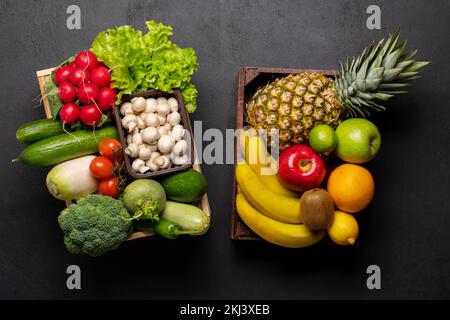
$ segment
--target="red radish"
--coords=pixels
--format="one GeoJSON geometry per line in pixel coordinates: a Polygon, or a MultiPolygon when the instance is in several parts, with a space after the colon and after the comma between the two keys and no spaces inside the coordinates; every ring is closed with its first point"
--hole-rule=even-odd
{"type": "Polygon", "coordinates": [[[73,68],[77,67],[75,61],[71,61],[73,62],[70,62],[68,66],[72,68],[73,68]]]}
{"type": "Polygon", "coordinates": [[[100,87],[106,87],[110,85],[111,78],[110,75],[109,70],[106,68],[101,66],[97,66],[90,72],[91,81],[96,84],[100,87]]]}
{"type": "Polygon", "coordinates": [[[109,69],[107,67],[103,62],[99,61],[98,62],[96,66],[97,67],[106,67],[104,68],[109,69]]]}
{"type": "Polygon", "coordinates": [[[83,107],[80,112],[80,119],[83,124],[90,126],[95,126],[100,122],[102,115],[102,114],[98,107],[92,104],[93,105],[88,105],[83,107]]]}
{"type": "Polygon", "coordinates": [[[66,81],[64,81],[59,85],[58,90],[58,94],[61,101],[65,103],[73,102],[76,98],[77,94],[77,92],[75,88],[70,82],[66,81]]]}
{"type": "Polygon", "coordinates": [[[64,124],[66,123],[71,124],[75,122],[79,119],[80,111],[79,107],[76,104],[72,103],[68,103],[64,105],[63,105],[60,111],[59,115],[64,124]]]}
{"type": "Polygon", "coordinates": [[[80,84],[84,82],[87,83],[90,77],[89,72],[77,67],[72,70],[72,72],[70,78],[71,83],[75,86],[79,86],[80,84]]]}
{"type": "Polygon", "coordinates": [[[99,108],[103,111],[106,111],[111,109],[116,99],[116,94],[114,90],[109,87],[105,87],[100,90],[99,94],[98,103],[99,108]]]}
{"type": "Polygon", "coordinates": [[[72,68],[68,66],[62,66],[55,72],[55,75],[54,79],[57,85],[59,85],[63,82],[65,81],[69,81],[72,72],[72,68]]]}
{"type": "Polygon", "coordinates": [[[83,104],[87,104],[92,103],[92,102],[97,100],[99,95],[99,89],[97,85],[93,83],[83,83],[78,89],[78,98],[83,104]]]}
{"type": "Polygon", "coordinates": [[[91,52],[87,50],[82,51],[76,55],[75,60],[75,64],[80,68],[84,70],[86,70],[86,69],[90,71],[96,67],[97,63],[97,59],[95,55],[91,52]]]}

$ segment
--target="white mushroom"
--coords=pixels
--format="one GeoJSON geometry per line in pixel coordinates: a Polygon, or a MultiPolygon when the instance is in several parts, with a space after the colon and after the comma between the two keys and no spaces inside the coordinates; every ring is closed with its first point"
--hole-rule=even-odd
{"type": "Polygon", "coordinates": [[[120,108],[120,113],[124,116],[128,114],[133,114],[133,111],[132,106],[130,102],[126,102],[122,104],[120,108]]]}
{"type": "Polygon", "coordinates": [[[145,113],[152,113],[156,112],[157,100],[153,98],[148,98],[146,101],[145,113]]]}
{"type": "Polygon", "coordinates": [[[157,143],[157,141],[153,142],[155,143],[148,144],[148,146],[152,152],[154,152],[158,150],[157,143]]]}
{"type": "Polygon", "coordinates": [[[127,135],[126,141],[128,146],[129,145],[132,144],[132,135],[127,135]]]}
{"type": "Polygon", "coordinates": [[[172,150],[175,142],[173,138],[169,135],[162,135],[158,141],[158,148],[161,153],[170,153],[172,150]]]}
{"type": "Polygon", "coordinates": [[[138,157],[139,153],[139,147],[137,145],[133,144],[129,144],[125,150],[125,153],[131,157],[135,158],[138,157]]]}
{"type": "Polygon", "coordinates": [[[134,114],[127,114],[122,120],[121,122],[123,127],[128,130],[131,131],[135,129],[137,125],[138,119],[134,114]]]}
{"type": "Polygon", "coordinates": [[[143,142],[142,136],[141,135],[138,129],[136,128],[133,133],[132,136],[132,143],[138,146],[142,144],[143,142]]]}
{"type": "Polygon", "coordinates": [[[157,106],[156,110],[158,114],[158,115],[165,116],[171,111],[171,109],[168,103],[158,103],[157,106]]]}
{"type": "Polygon", "coordinates": [[[143,160],[149,160],[151,156],[152,152],[151,146],[144,144],[140,146],[139,147],[139,158],[143,160]]]}
{"type": "Polygon", "coordinates": [[[153,113],[145,113],[144,121],[147,127],[155,127],[159,126],[159,117],[157,114],[153,113]]]}
{"type": "Polygon", "coordinates": [[[140,115],[138,117],[137,127],[140,129],[145,129],[146,127],[146,125],[144,121],[140,115]]]}
{"type": "Polygon", "coordinates": [[[185,140],[181,140],[177,142],[176,143],[173,148],[172,153],[173,154],[178,157],[182,156],[182,155],[186,154],[186,153],[188,146],[187,142],[185,140]]]}
{"type": "Polygon", "coordinates": [[[132,99],[131,98],[131,102],[133,110],[138,113],[144,111],[144,110],[146,107],[146,102],[145,98],[141,97],[137,97],[132,99]]]}
{"type": "Polygon", "coordinates": [[[167,169],[170,165],[171,164],[170,155],[163,155],[159,156],[154,159],[154,163],[159,166],[159,169],[167,169]]]}
{"type": "Polygon", "coordinates": [[[176,141],[178,141],[182,139],[184,135],[185,131],[184,127],[181,125],[175,125],[172,129],[171,134],[172,138],[176,141]]]}
{"type": "Polygon", "coordinates": [[[163,103],[168,103],[168,102],[167,98],[163,97],[160,97],[156,99],[158,104],[163,103]]]}
{"type": "Polygon", "coordinates": [[[137,172],[140,172],[141,168],[144,167],[145,167],[145,161],[144,161],[141,159],[135,159],[132,163],[132,169],[137,172]]]}
{"type": "Polygon", "coordinates": [[[174,112],[178,111],[178,100],[177,102],[176,98],[172,97],[167,100],[167,101],[170,107],[172,112],[174,112]]]}
{"type": "Polygon", "coordinates": [[[179,112],[175,111],[168,114],[166,118],[167,118],[167,122],[169,123],[173,126],[178,125],[181,121],[181,116],[179,112]]]}
{"type": "Polygon", "coordinates": [[[165,123],[163,127],[166,129],[166,132],[168,135],[171,131],[172,127],[170,123],[165,123]]]}
{"type": "Polygon", "coordinates": [[[166,117],[164,116],[158,115],[159,121],[159,125],[162,126],[166,123],[166,117]]]}
{"type": "Polygon", "coordinates": [[[159,130],[154,127],[148,127],[141,131],[141,133],[142,139],[147,143],[151,143],[156,142],[160,135],[159,130]]]}
{"type": "Polygon", "coordinates": [[[155,159],[160,156],[160,153],[158,152],[153,152],[151,155],[150,159],[146,161],[146,165],[150,170],[151,171],[157,171],[159,170],[159,166],[155,163],[154,162],[155,159]]]}
{"type": "Polygon", "coordinates": [[[173,155],[172,160],[175,165],[183,165],[188,163],[189,161],[189,159],[187,155],[185,154],[179,157],[177,156],[174,156],[173,155]]]}
{"type": "Polygon", "coordinates": [[[167,130],[165,126],[160,126],[159,128],[158,126],[158,131],[161,137],[162,136],[163,136],[168,134],[167,130]]]}

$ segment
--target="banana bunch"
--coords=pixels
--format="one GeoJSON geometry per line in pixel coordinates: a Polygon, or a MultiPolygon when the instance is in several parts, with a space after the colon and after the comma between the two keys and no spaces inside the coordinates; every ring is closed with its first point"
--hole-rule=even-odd
{"type": "Polygon", "coordinates": [[[325,231],[313,232],[303,225],[300,216],[300,204],[298,195],[282,186],[276,175],[276,162],[267,151],[265,143],[256,133],[253,128],[249,130],[243,130],[239,138],[239,143],[244,159],[237,164],[235,173],[239,188],[236,200],[236,208],[239,215],[246,225],[254,232],[267,241],[280,246],[292,248],[306,247],[320,241],[325,235],[325,231]]]}

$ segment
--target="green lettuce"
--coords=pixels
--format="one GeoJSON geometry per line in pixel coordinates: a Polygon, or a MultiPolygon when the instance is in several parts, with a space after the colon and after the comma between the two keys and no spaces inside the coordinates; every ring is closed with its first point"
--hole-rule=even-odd
{"type": "Polygon", "coordinates": [[[169,40],[172,33],[172,27],[153,21],[146,21],[147,32],[146,34],[127,25],[113,29],[109,29],[97,35],[92,44],[91,50],[99,60],[112,69],[111,77],[114,82],[112,86],[119,89],[118,97],[119,101],[123,95],[147,90],[151,88],[170,92],[177,87],[182,93],[186,108],[191,114],[196,108],[197,90],[191,82],[191,75],[199,69],[195,51],[191,48],[181,48],[169,40]]]}

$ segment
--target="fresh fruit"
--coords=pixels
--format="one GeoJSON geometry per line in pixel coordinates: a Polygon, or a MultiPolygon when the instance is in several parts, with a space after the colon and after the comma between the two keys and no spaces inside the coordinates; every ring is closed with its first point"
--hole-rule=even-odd
{"type": "Polygon", "coordinates": [[[333,78],[322,74],[305,72],[280,78],[258,89],[247,105],[246,112],[250,125],[257,129],[266,129],[270,137],[276,132],[270,129],[278,129],[279,142],[281,150],[291,144],[299,144],[307,141],[310,131],[314,126],[322,123],[335,127],[346,117],[368,116],[372,110],[377,111],[386,109],[378,103],[387,100],[397,94],[403,93],[408,81],[415,79],[420,69],[430,62],[413,61],[416,51],[405,52],[406,42],[399,42],[399,32],[389,36],[386,42],[383,40],[366,48],[359,57],[347,60],[342,66],[341,72],[333,78]]]}
{"type": "Polygon", "coordinates": [[[268,189],[277,194],[298,198],[298,195],[294,192],[284,187],[280,182],[277,176],[278,165],[276,160],[268,153],[266,146],[262,138],[256,135],[252,135],[252,132],[245,130],[241,131],[240,145],[245,155],[245,160],[249,166],[261,181],[268,189]]]}
{"type": "Polygon", "coordinates": [[[114,164],[111,160],[105,157],[101,156],[96,156],[91,162],[89,168],[91,173],[95,178],[102,179],[109,178],[113,176],[113,172],[114,164]]]}
{"type": "Polygon", "coordinates": [[[300,206],[301,218],[305,226],[311,230],[326,230],[332,221],[334,213],[334,209],[333,200],[327,191],[318,188],[314,188],[303,193],[300,199],[300,206]]]}
{"type": "Polygon", "coordinates": [[[183,172],[173,174],[161,180],[161,184],[165,191],[167,198],[175,201],[188,203],[193,202],[200,200],[203,195],[206,191],[207,187],[207,182],[204,176],[200,172],[193,170],[188,170],[183,172]]]}
{"type": "Polygon", "coordinates": [[[56,120],[48,119],[41,119],[33,121],[24,124],[17,129],[16,134],[16,138],[21,142],[28,144],[47,138],[64,133],[63,127],[61,122],[56,120]]]}
{"type": "Polygon", "coordinates": [[[241,163],[236,165],[236,178],[239,185],[246,197],[256,209],[271,218],[288,223],[301,223],[299,199],[294,198],[277,194],[268,189],[259,179],[246,163],[241,163]]]}
{"type": "Polygon", "coordinates": [[[73,69],[70,76],[70,81],[74,86],[78,86],[83,83],[88,83],[90,76],[88,71],[77,67],[78,68],[73,69]]]}
{"type": "Polygon", "coordinates": [[[358,224],[354,216],[348,213],[341,211],[335,211],[334,217],[333,221],[331,225],[328,229],[328,233],[331,239],[336,243],[340,245],[354,245],[359,233],[359,229],[358,224]]]}
{"type": "Polygon", "coordinates": [[[76,104],[72,103],[68,103],[64,105],[63,105],[60,111],[59,115],[64,124],[69,123],[67,124],[71,124],[75,122],[79,119],[80,112],[80,108],[76,104]]]}
{"type": "Polygon", "coordinates": [[[173,222],[180,226],[182,230],[191,231],[190,235],[200,235],[206,233],[209,228],[210,224],[210,217],[199,208],[195,206],[188,204],[180,203],[172,201],[167,201],[165,205],[164,209],[161,213],[160,217],[173,222]]]}
{"type": "Polygon", "coordinates": [[[280,246],[291,248],[299,248],[313,245],[322,239],[325,233],[324,231],[315,232],[311,231],[304,224],[296,224],[284,223],[269,217],[260,212],[249,203],[243,193],[239,193],[236,198],[236,208],[239,215],[246,225],[254,232],[262,238],[267,241],[280,246]]]}
{"type": "Polygon", "coordinates": [[[18,159],[13,161],[19,160],[25,164],[37,166],[48,166],[68,160],[97,152],[98,146],[98,141],[107,138],[118,138],[118,134],[115,127],[109,126],[95,131],[95,133],[89,130],[82,130],[73,132],[69,134],[66,133],[41,140],[29,146],[19,155],[18,159]]]}
{"type": "Polygon", "coordinates": [[[54,78],[55,83],[58,85],[66,81],[69,81],[71,76],[72,71],[72,67],[68,66],[63,66],[59,68],[58,69],[55,73],[54,78]]]}
{"type": "Polygon", "coordinates": [[[330,175],[327,184],[327,189],[333,200],[336,207],[344,211],[354,213],[362,210],[368,206],[372,199],[374,194],[374,181],[372,176],[368,170],[360,166],[352,164],[344,164],[336,168],[330,175]]]}
{"type": "Polygon", "coordinates": [[[93,103],[93,102],[98,100],[99,94],[99,89],[97,85],[93,83],[84,83],[78,88],[77,95],[79,100],[84,104],[88,104],[93,103]]]}
{"type": "Polygon", "coordinates": [[[93,105],[88,105],[83,107],[80,112],[80,118],[81,122],[87,126],[96,126],[101,120],[102,114],[98,107],[96,105],[92,104],[93,105]]]}
{"type": "Polygon", "coordinates": [[[111,138],[107,138],[100,141],[98,148],[99,154],[111,160],[113,160],[120,157],[122,153],[123,149],[121,143],[117,139],[111,138]]]}
{"type": "Polygon", "coordinates": [[[75,59],[75,63],[77,67],[82,69],[90,71],[94,69],[97,64],[97,59],[95,55],[91,52],[87,50],[82,51],[76,55],[75,59]]]}
{"type": "Polygon", "coordinates": [[[110,74],[108,69],[103,66],[97,66],[90,72],[91,81],[96,84],[100,87],[106,87],[110,85],[111,79],[110,74]]]}
{"type": "Polygon", "coordinates": [[[336,151],[338,157],[347,162],[360,164],[372,160],[378,152],[381,144],[381,137],[378,129],[371,121],[361,118],[355,118],[351,119],[348,119],[344,121],[337,127],[336,132],[338,139],[338,145],[336,151]]]}
{"type": "Polygon", "coordinates": [[[77,95],[77,92],[75,88],[70,82],[66,81],[64,81],[59,85],[58,90],[58,96],[60,100],[64,103],[68,103],[74,101],[77,95]]]}
{"type": "Polygon", "coordinates": [[[98,192],[103,195],[108,196],[110,196],[116,198],[120,195],[121,191],[118,187],[120,181],[118,177],[110,177],[100,181],[98,185],[98,192]]]}
{"type": "Polygon", "coordinates": [[[309,143],[312,148],[318,153],[328,153],[334,151],[336,147],[338,142],[337,138],[336,133],[332,127],[322,124],[324,125],[318,125],[313,128],[310,133],[309,138],[309,143]]]}
{"type": "Polygon", "coordinates": [[[319,186],[325,177],[326,171],[324,163],[320,156],[309,146],[305,145],[293,145],[283,150],[280,155],[279,160],[278,176],[281,182],[285,187],[295,191],[302,192],[319,186]]]}

